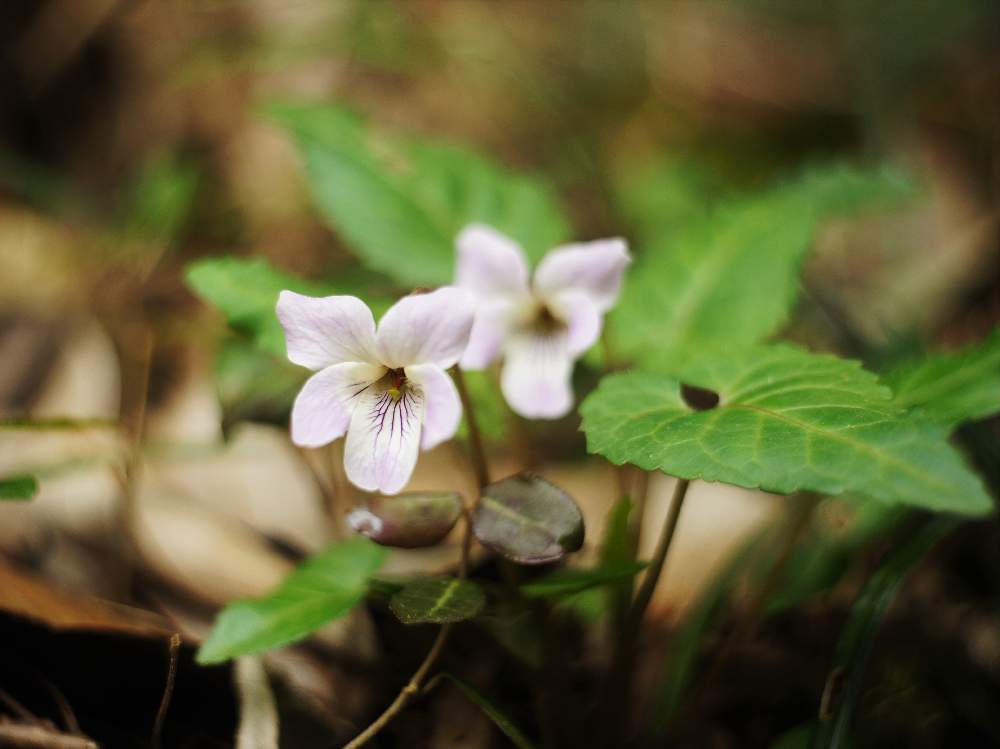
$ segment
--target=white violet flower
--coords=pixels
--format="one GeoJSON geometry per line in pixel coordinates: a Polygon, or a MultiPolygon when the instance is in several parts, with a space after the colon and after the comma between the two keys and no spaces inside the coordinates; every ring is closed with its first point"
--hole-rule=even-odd
{"type": "Polygon", "coordinates": [[[317,371],[304,385],[294,403],[291,416],[291,437],[298,446],[319,447],[347,434],[344,453],[345,472],[350,481],[364,490],[395,494],[405,486],[414,470],[419,450],[432,448],[455,435],[461,416],[461,404],[455,385],[446,370],[457,362],[466,347],[474,320],[474,301],[468,293],[452,286],[404,297],[382,316],[377,328],[371,311],[365,303],[353,296],[310,297],[282,290],[275,310],[285,332],[288,358],[294,363],[317,371]]]}
{"type": "Polygon", "coordinates": [[[625,268],[631,263],[625,240],[616,238],[562,246],[551,250],[539,264],[530,283],[527,262],[519,244],[488,226],[473,224],[462,230],[457,238],[456,285],[474,292],[478,302],[475,324],[460,367],[467,370],[483,369],[502,354],[501,390],[514,411],[527,418],[557,419],[570,411],[573,404],[571,378],[574,361],[595,343],[601,332],[603,316],[616,302],[625,268]]]}

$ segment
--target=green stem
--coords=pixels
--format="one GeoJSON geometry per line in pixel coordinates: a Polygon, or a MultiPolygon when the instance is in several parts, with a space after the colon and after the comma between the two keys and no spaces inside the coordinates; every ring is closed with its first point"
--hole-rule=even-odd
{"type": "Polygon", "coordinates": [[[685,479],[678,479],[672,497],[670,506],[653,559],[648,568],[630,612],[630,631],[633,635],[637,634],[643,617],[653,596],[656,587],[661,576],[665,561],[673,539],[690,482],[685,479]]]}
{"type": "Polygon", "coordinates": [[[627,720],[627,712],[631,701],[637,652],[637,643],[642,621],[658,584],[677,526],[690,481],[678,478],[654,556],[632,604],[625,614],[617,642],[614,658],[608,678],[604,702],[606,710],[603,721],[601,746],[620,745],[620,738],[627,720]]]}
{"type": "Polygon", "coordinates": [[[466,419],[468,431],[468,438],[472,462],[481,489],[490,483],[488,467],[478,424],[469,395],[462,370],[456,365],[452,370],[466,419]]]}
{"type": "Polygon", "coordinates": [[[425,678],[436,661],[446,642],[451,630],[452,624],[445,624],[440,629],[430,650],[418,669],[388,708],[371,724],[349,743],[345,745],[344,749],[357,749],[363,746],[382,730],[409,702],[412,697],[420,692],[425,678]]]}

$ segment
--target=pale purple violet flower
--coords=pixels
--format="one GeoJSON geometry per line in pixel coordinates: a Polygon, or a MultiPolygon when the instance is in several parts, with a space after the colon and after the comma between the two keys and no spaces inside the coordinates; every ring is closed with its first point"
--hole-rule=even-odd
{"type": "Polygon", "coordinates": [[[372,313],[365,303],[353,296],[310,297],[282,290],[275,310],[285,331],[288,359],[317,372],[304,385],[294,403],[291,416],[291,437],[298,446],[319,447],[347,434],[344,452],[345,473],[350,481],[364,490],[395,494],[409,482],[420,449],[430,449],[455,435],[461,416],[461,404],[454,382],[445,370],[456,363],[466,348],[474,318],[474,300],[467,291],[447,286],[431,293],[410,295],[397,302],[382,317],[377,328],[372,313]]]}
{"type": "Polygon", "coordinates": [[[472,224],[461,231],[456,240],[457,254],[456,285],[474,292],[478,302],[475,324],[460,366],[470,370],[483,369],[502,354],[501,390],[512,410],[527,418],[554,419],[569,413],[573,404],[571,378],[574,361],[595,343],[601,332],[603,316],[616,302],[625,268],[631,261],[624,239],[615,238],[562,246],[551,250],[540,262],[531,281],[523,250],[511,239],[487,226],[472,224]]]}

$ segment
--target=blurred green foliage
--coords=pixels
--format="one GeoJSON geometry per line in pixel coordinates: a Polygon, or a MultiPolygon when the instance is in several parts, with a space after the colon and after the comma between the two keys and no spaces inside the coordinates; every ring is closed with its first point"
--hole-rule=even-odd
{"type": "Polygon", "coordinates": [[[363,600],[371,576],[379,569],[387,554],[385,549],[364,538],[356,537],[333,545],[310,559],[293,571],[271,595],[258,599],[237,601],[230,604],[220,613],[210,636],[201,647],[197,656],[199,663],[210,664],[222,662],[239,656],[263,652],[297,641],[334,619],[342,617],[363,600]]]}
{"type": "Polygon", "coordinates": [[[933,419],[953,426],[965,421],[983,419],[1000,411],[1000,329],[996,329],[987,341],[979,345],[970,345],[958,351],[934,355],[900,365],[887,375],[887,381],[894,391],[897,403],[905,407],[919,407],[933,419]]]}
{"type": "Polygon", "coordinates": [[[717,194],[709,198],[705,181],[689,168],[666,167],[660,172],[647,172],[639,188],[631,187],[620,196],[625,212],[636,222],[639,239],[637,249],[638,261],[629,273],[619,303],[609,316],[616,355],[666,372],[677,372],[689,355],[705,348],[752,344],[775,334],[788,319],[798,294],[800,264],[811,248],[819,221],[830,216],[841,215],[905,196],[913,189],[898,172],[887,169],[864,171],[837,163],[805,170],[800,175],[770,188],[722,201],[717,194]]]}
{"type": "Polygon", "coordinates": [[[26,474],[13,476],[0,477],[0,500],[28,500],[34,497],[38,491],[38,481],[34,476],[26,474]]]}
{"type": "Polygon", "coordinates": [[[531,258],[538,259],[547,250],[568,237],[569,231],[550,191],[539,182],[507,171],[472,151],[434,140],[393,136],[365,124],[357,115],[336,106],[272,105],[268,110],[271,117],[289,130],[299,146],[315,203],[334,229],[343,236],[365,264],[405,285],[442,285],[453,281],[454,239],[463,226],[476,222],[487,223],[519,241],[531,258]]]}

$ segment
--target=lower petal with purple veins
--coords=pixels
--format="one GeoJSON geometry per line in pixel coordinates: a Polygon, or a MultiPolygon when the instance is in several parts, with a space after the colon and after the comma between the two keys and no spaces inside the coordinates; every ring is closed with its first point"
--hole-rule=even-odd
{"type": "Polygon", "coordinates": [[[383,367],[365,363],[347,362],[327,367],[311,377],[305,384],[295,400],[291,415],[291,435],[294,443],[304,447],[319,447],[343,436],[350,422],[352,412],[360,397],[374,386],[387,370],[383,367]]]}
{"type": "Polygon", "coordinates": [[[345,468],[348,479],[362,489],[387,494],[397,494],[408,482],[414,469],[419,451],[422,425],[425,412],[425,400],[423,391],[416,383],[407,382],[400,387],[388,382],[381,381],[360,396],[352,414],[345,446],[345,468]]]}

